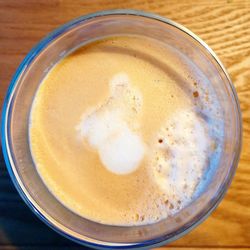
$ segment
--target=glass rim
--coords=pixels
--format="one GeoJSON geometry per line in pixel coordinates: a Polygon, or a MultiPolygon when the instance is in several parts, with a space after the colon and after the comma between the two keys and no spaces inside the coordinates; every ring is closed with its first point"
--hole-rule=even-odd
{"type": "Polygon", "coordinates": [[[13,183],[19,194],[28,206],[37,216],[40,219],[51,228],[65,237],[76,242],[90,247],[103,249],[104,248],[118,248],[122,249],[133,248],[145,248],[151,246],[151,247],[177,239],[198,225],[209,216],[209,215],[218,205],[224,196],[231,182],[237,167],[240,155],[242,144],[242,121],[240,107],[236,91],[230,78],[225,68],[211,48],[195,34],[183,26],[167,18],[151,13],[129,9],[118,9],[114,10],[109,10],[101,11],[86,15],[81,16],[61,26],[50,33],[32,48],[28,54],[25,57],[17,69],[10,83],[3,103],[1,125],[1,133],[2,149],[5,161],[8,171],[13,183]],[[10,110],[10,106],[15,90],[18,85],[18,80],[40,52],[41,52],[54,40],[62,34],[76,26],[80,23],[95,18],[113,15],[131,15],[156,20],[172,26],[185,33],[205,48],[219,66],[226,78],[233,96],[234,105],[236,108],[236,122],[239,136],[235,146],[235,155],[233,159],[232,164],[229,168],[229,173],[222,184],[216,199],[199,214],[185,225],[186,226],[176,231],[174,236],[166,238],[169,234],[158,238],[142,242],[130,243],[117,243],[109,242],[93,239],[77,233],[71,230],[59,223],[43,210],[30,195],[24,186],[16,170],[10,150],[8,135],[9,115],[11,114],[10,110]]]}

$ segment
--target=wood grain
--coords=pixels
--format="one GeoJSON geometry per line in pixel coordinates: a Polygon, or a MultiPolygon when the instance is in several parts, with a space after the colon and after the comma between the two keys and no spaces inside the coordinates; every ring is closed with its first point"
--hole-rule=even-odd
{"type": "MultiPolygon", "coordinates": [[[[250,1],[221,0],[215,1],[202,0],[198,1],[184,0],[172,1],[160,0],[156,1],[150,0],[112,0],[99,1],[95,0],[75,1],[68,0],[38,1],[34,0],[24,1],[0,0],[0,109],[1,107],[6,89],[15,70],[27,52],[45,35],[58,26],[72,19],[85,14],[106,9],[125,8],[139,9],[156,13],[169,18],[184,25],[202,38],[217,54],[229,72],[239,96],[243,121],[243,148],[238,169],[232,184],[224,200],[212,215],[204,223],[187,235],[168,246],[168,248],[177,250],[210,249],[250,249],[250,120],[250,1]]],[[[0,249],[70,249],[80,249],[77,245],[59,236],[37,219],[20,199],[11,183],[1,156],[0,157],[0,249]]]]}

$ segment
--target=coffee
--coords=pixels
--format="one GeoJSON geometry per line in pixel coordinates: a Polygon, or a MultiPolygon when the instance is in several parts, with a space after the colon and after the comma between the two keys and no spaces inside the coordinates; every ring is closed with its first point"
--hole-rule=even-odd
{"type": "Polygon", "coordinates": [[[51,193],[63,204],[74,212],[88,219],[101,223],[115,225],[137,225],[153,223],[175,214],[195,199],[206,187],[206,182],[219,161],[224,129],[223,114],[215,92],[203,72],[177,51],[160,42],[149,38],[120,36],[102,39],[84,46],[60,61],[48,74],[41,84],[36,94],[31,111],[29,132],[31,152],[38,172],[51,193]]]}

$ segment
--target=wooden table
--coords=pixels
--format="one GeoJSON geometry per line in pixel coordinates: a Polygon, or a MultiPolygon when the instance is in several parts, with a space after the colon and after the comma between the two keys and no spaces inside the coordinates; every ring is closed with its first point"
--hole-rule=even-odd
{"type": "MultiPolygon", "coordinates": [[[[78,16],[105,9],[124,8],[131,8],[154,12],[171,19],[184,25],[202,38],[217,54],[228,70],[238,93],[242,110],[244,133],[243,148],[240,163],[234,180],[225,198],[213,214],[200,226],[184,237],[169,245],[169,248],[177,250],[182,249],[250,249],[250,120],[250,63],[250,0],[246,1],[229,0],[225,1],[202,1],[174,0],[170,1],[162,0],[112,0],[102,1],[92,0],[80,1],[68,0],[38,1],[34,0],[26,1],[0,0],[0,108],[1,108],[6,89],[15,70],[27,52],[45,35],[58,26],[78,16]]],[[[10,180],[1,153],[0,155],[0,249],[70,249],[79,249],[80,247],[56,234],[36,218],[19,197],[10,180]]]]}

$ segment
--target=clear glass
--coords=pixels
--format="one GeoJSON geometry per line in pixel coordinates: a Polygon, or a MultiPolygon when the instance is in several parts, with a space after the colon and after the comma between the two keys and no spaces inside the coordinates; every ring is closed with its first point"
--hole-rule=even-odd
{"type": "Polygon", "coordinates": [[[236,93],[229,77],[224,68],[216,56],[206,44],[184,27],[169,20],[155,15],[131,10],[116,10],[97,13],[81,17],[61,27],[50,34],[31,50],[17,70],[9,87],[4,104],[2,118],[2,147],[6,163],[13,182],[22,197],[36,215],[48,225],[61,234],[79,243],[92,247],[101,249],[112,248],[147,248],[160,245],[174,240],[186,233],[205,219],[218,204],[224,195],[231,181],[237,166],[241,145],[241,115],[236,93]],[[72,51],[88,42],[108,36],[116,36],[119,35],[139,35],[157,39],[174,48],[184,55],[203,71],[214,87],[223,109],[225,120],[225,142],[220,163],[213,178],[205,191],[187,207],[175,215],[152,225],[127,227],[103,225],[90,221],[75,214],[66,208],[52,196],[40,178],[31,157],[28,136],[29,114],[34,95],[41,81],[55,63],[72,51]]]}

